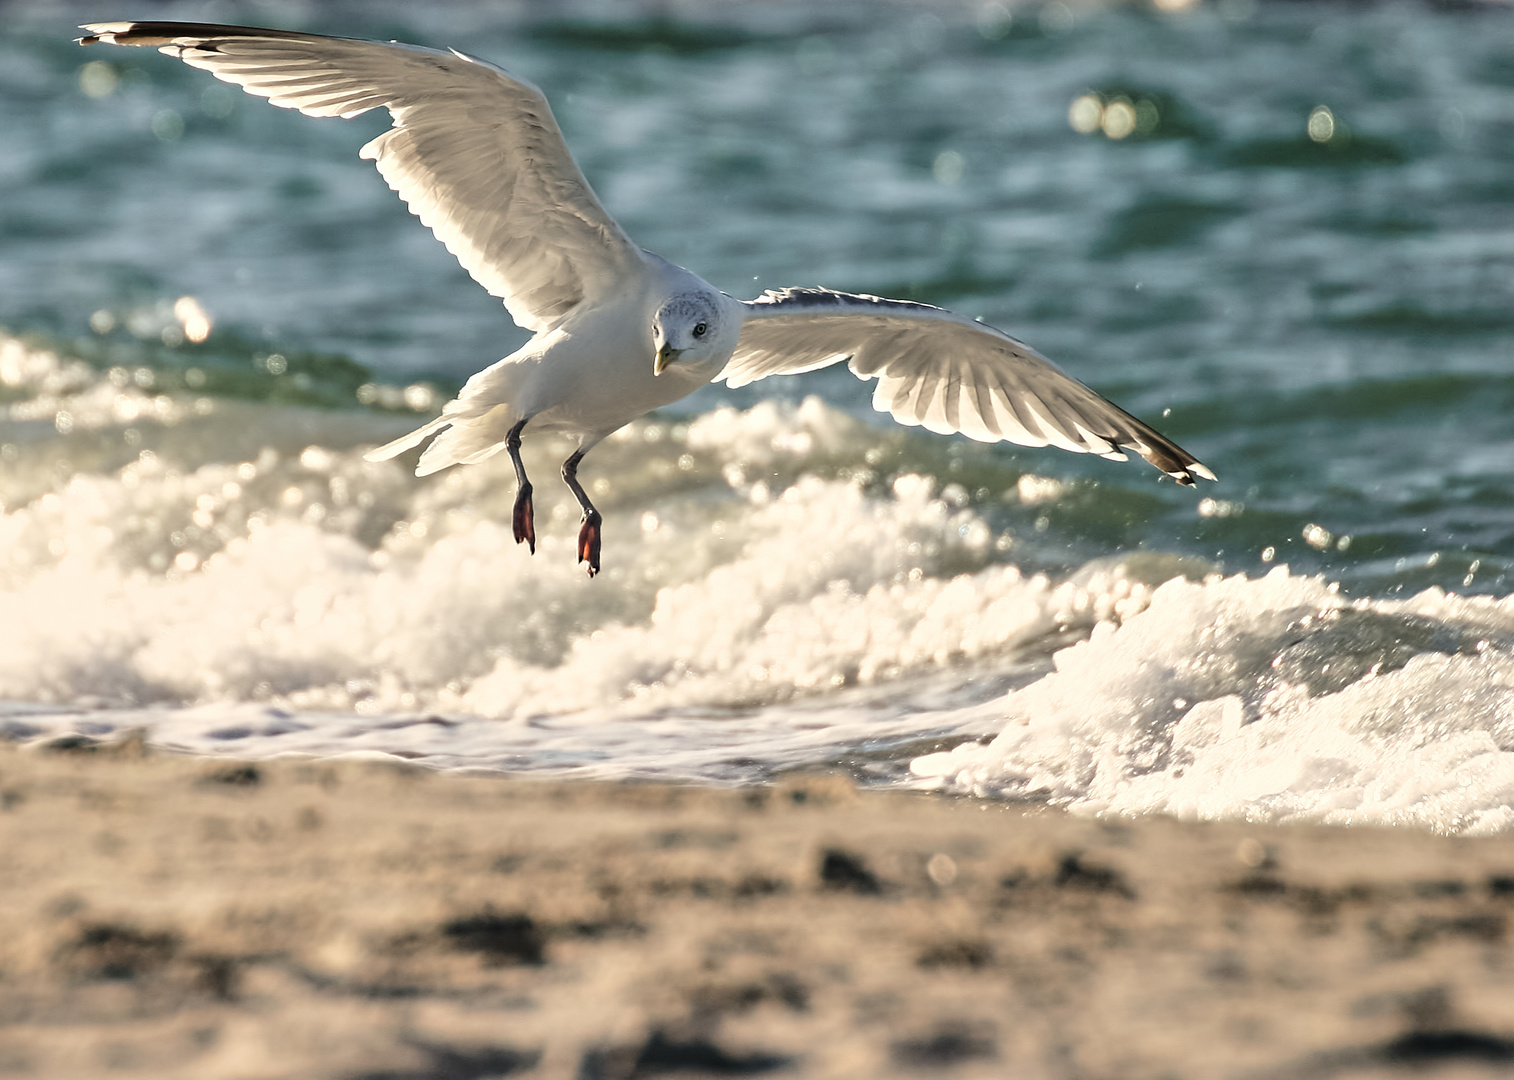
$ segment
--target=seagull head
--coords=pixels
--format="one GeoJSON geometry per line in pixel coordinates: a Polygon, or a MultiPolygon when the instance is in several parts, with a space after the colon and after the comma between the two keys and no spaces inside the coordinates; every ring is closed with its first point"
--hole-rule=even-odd
{"type": "Polygon", "coordinates": [[[686,292],[676,294],[659,308],[653,319],[654,374],[661,375],[673,363],[692,365],[716,359],[724,361],[735,344],[727,341],[730,319],[720,303],[718,293],[686,292]]]}

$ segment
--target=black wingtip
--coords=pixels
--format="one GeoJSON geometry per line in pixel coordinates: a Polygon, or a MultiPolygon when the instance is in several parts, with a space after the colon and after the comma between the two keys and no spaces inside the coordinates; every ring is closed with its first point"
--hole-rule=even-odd
{"type": "Polygon", "coordinates": [[[299,32],[226,24],[143,20],[82,24],[80,28],[88,31],[88,36],[77,40],[82,44],[104,43],[137,46],[160,46],[193,41],[196,48],[203,48],[207,40],[219,38],[250,38],[307,41],[313,36],[299,32]]]}

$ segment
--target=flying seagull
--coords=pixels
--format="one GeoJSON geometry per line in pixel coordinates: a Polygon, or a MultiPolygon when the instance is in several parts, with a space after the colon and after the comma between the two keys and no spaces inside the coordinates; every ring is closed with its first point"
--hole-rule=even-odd
{"type": "Polygon", "coordinates": [[[515,322],[536,335],[518,351],[474,375],[436,419],[367,455],[371,461],[389,459],[431,438],[415,469],[418,476],[508,451],[519,483],[512,517],[515,540],[535,547],[532,489],[519,454],[523,430],[561,432],[577,442],[561,473],[583,511],[577,558],[593,576],[600,566],[601,518],[576,477],[584,454],[615,430],[716,380],[735,388],[772,375],[807,372],[845,360],[860,379],[877,381],[872,404],[902,423],[983,441],[1057,447],[1123,461],[1128,448],[1184,486],[1214,473],[1178,446],[1073,378],[1022,342],[988,325],[924,304],[817,288],[783,288],[743,302],[632,242],[598,201],[569,152],[542,91],[493,64],[455,50],[223,25],[143,21],[87,24],[81,42],[153,47],[277,105],[315,116],[354,117],[380,106],[389,110],[394,125],[360,151],[479,284],[501,299],[515,322]]]}

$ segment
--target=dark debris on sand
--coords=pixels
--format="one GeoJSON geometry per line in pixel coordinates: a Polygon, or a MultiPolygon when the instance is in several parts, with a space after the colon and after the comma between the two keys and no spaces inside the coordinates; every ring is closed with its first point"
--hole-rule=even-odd
{"type": "Polygon", "coordinates": [[[0,750],[4,859],[0,861],[0,1073],[46,1077],[472,1080],[504,1076],[618,1080],[662,1076],[1266,1078],[1388,1076],[1449,1067],[1458,1076],[1505,1076],[1514,1060],[1514,840],[1463,840],[1392,831],[1088,821],[1039,810],[921,795],[862,793],[835,776],[740,791],[454,777],[362,763],[226,763],[151,756],[138,747],[79,746],[0,750]]]}

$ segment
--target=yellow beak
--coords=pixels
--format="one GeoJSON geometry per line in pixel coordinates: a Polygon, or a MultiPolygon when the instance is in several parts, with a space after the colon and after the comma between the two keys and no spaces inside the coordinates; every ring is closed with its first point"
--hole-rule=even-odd
{"type": "Polygon", "coordinates": [[[673,348],[666,342],[658,351],[654,363],[654,375],[660,376],[669,365],[677,359],[682,351],[673,348]]]}

